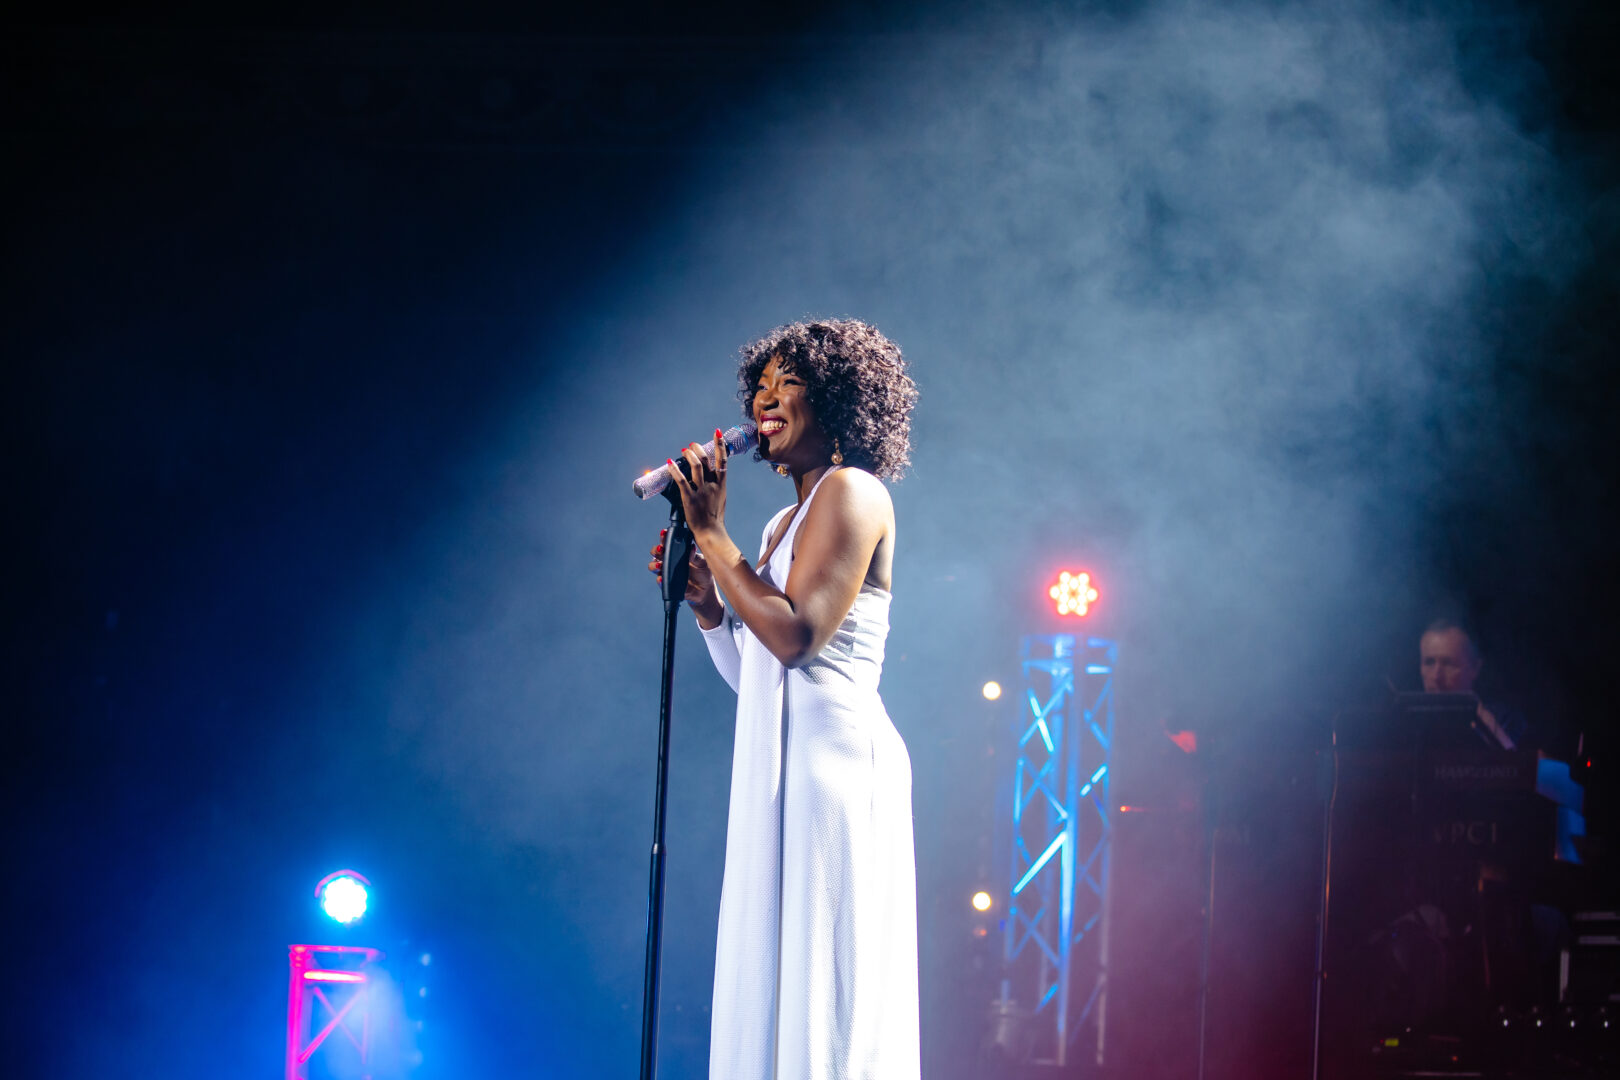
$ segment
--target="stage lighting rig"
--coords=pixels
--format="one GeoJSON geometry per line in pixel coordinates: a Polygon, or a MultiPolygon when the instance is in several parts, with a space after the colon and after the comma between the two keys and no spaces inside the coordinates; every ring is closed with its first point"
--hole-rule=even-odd
{"type": "MultiPolygon", "coordinates": [[[[1115,728],[1113,681],[1119,648],[1113,640],[1068,633],[1024,636],[1020,652],[1025,685],[1012,748],[1011,798],[998,800],[998,815],[1013,848],[1008,891],[997,896],[1004,939],[1001,992],[988,1018],[986,1046],[1008,1061],[1036,1060],[1062,1066],[1089,1054],[1102,1064],[1101,1024],[1107,997],[1106,968],[1112,842],[1111,757],[1115,728]]],[[[1062,599],[1073,596],[1086,606],[1097,597],[1088,574],[1065,573],[1051,592],[1060,613],[1080,614],[1062,599]]]]}
{"type": "MultiPolygon", "coordinates": [[[[284,1080],[309,1080],[311,1059],[320,1051],[340,1054],[331,1067],[333,1073],[351,1067],[361,1075],[370,1075],[379,1032],[374,1025],[376,983],[383,951],[351,944],[294,944],[289,946],[289,987],[284,1080]]],[[[367,913],[370,881],[356,870],[344,869],[325,876],[315,885],[314,896],[323,913],[344,927],[353,927],[367,913]]]]}

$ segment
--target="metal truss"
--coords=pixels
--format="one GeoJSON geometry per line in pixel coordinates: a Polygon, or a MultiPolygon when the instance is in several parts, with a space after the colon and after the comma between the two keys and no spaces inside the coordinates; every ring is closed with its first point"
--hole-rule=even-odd
{"type": "Polygon", "coordinates": [[[309,1061],[334,1033],[342,1032],[357,1054],[354,1059],[361,1080],[371,1077],[372,1040],[370,967],[383,958],[381,951],[365,947],[294,944],[289,947],[290,971],[285,1080],[309,1080],[309,1061]]]}
{"type": "Polygon", "coordinates": [[[1114,679],[1118,649],[1114,641],[1070,635],[1029,635],[1020,646],[1025,695],[1019,711],[1011,800],[1011,874],[1005,928],[1003,1007],[1021,1006],[1030,1016],[1030,1049],[1035,1061],[1067,1065],[1082,1032],[1091,1030],[1098,1063],[1102,1060],[1101,1025],[1107,994],[1107,935],[1112,824],[1110,760],[1114,734],[1114,679]]]}

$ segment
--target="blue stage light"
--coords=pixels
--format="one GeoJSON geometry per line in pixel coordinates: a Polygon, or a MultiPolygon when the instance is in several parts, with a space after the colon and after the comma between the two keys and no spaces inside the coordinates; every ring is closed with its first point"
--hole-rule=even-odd
{"type": "Polygon", "coordinates": [[[319,902],[323,911],[334,920],[345,925],[352,924],[365,914],[368,904],[368,892],[364,878],[350,871],[343,871],[324,879],[318,891],[319,902]]]}

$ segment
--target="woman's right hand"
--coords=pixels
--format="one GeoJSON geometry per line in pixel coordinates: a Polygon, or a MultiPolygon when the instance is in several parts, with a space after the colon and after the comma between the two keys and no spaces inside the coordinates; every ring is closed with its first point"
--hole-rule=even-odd
{"type": "MultiPolygon", "coordinates": [[[[684,599],[692,609],[705,629],[711,629],[718,625],[723,617],[723,607],[719,599],[712,573],[701,551],[694,547],[688,563],[688,576],[684,599]]],[[[660,531],[659,540],[651,549],[652,559],[648,565],[649,571],[655,574],[657,582],[662,585],[663,560],[667,528],[660,531]]]]}

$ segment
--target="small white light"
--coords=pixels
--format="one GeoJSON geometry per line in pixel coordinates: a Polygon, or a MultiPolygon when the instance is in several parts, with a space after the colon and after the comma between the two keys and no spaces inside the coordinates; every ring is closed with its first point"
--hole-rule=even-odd
{"type": "Polygon", "coordinates": [[[1002,688],[998,682],[992,680],[987,682],[983,685],[982,692],[983,697],[987,700],[994,701],[999,699],[1002,694],[1002,688]]]}
{"type": "Polygon", "coordinates": [[[429,966],[432,962],[432,958],[430,953],[425,952],[420,955],[419,961],[422,966],[429,966]]]}
{"type": "Polygon", "coordinates": [[[993,904],[993,900],[989,893],[984,891],[978,891],[973,896],[971,902],[974,909],[980,912],[984,912],[989,910],[993,904]]]}

